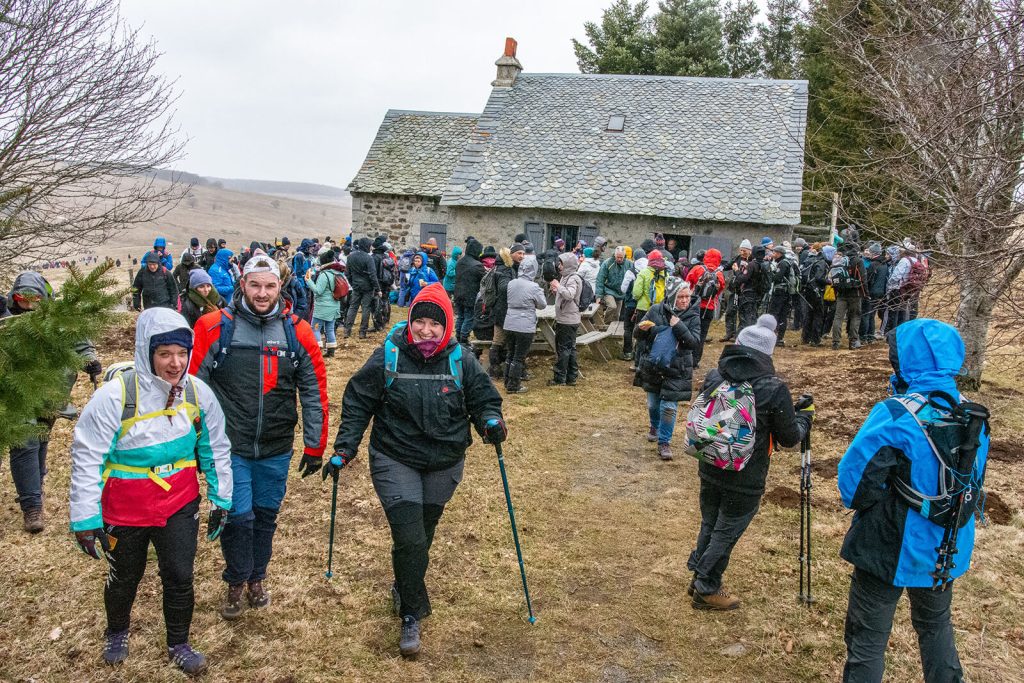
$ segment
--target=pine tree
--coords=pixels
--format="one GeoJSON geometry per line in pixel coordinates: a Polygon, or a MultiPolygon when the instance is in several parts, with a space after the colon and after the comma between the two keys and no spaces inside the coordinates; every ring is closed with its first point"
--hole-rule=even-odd
{"type": "Polygon", "coordinates": [[[656,35],[655,66],[658,73],[667,75],[723,77],[728,75],[729,68],[725,60],[721,14],[716,0],[662,0],[659,4],[660,13],[655,18],[656,35]]]}
{"type": "Polygon", "coordinates": [[[20,445],[46,431],[46,424],[36,424],[36,419],[53,413],[67,402],[67,375],[82,368],[83,362],[75,350],[77,343],[97,336],[112,320],[114,306],[122,299],[124,292],[109,292],[115,285],[114,279],[108,275],[112,263],[103,263],[85,276],[72,265],[69,269],[69,278],[55,298],[39,301],[36,310],[5,318],[0,323],[0,453],[13,445],[20,445]]]}
{"type": "Polygon", "coordinates": [[[758,30],[764,71],[764,75],[769,78],[784,79],[795,78],[797,73],[796,31],[800,23],[800,0],[768,0],[766,13],[767,23],[759,25],[758,30]]]}
{"type": "Polygon", "coordinates": [[[578,64],[581,73],[645,74],[654,74],[654,38],[652,20],[646,16],[649,6],[647,0],[641,0],[634,6],[627,0],[616,0],[609,9],[604,10],[600,25],[589,21],[583,25],[590,47],[574,39],[572,41],[578,64]]]}
{"type": "Polygon", "coordinates": [[[725,60],[728,66],[728,76],[732,78],[742,78],[754,76],[760,71],[761,59],[755,39],[755,28],[754,19],[758,12],[757,3],[753,0],[728,0],[722,9],[722,26],[725,49],[725,60]]]}

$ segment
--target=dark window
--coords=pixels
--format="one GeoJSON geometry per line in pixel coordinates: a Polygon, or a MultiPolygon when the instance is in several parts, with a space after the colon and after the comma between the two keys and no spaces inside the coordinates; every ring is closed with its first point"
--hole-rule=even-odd
{"type": "Polygon", "coordinates": [[[625,117],[622,115],[610,115],[606,131],[615,132],[622,132],[624,128],[624,123],[625,117]]]}
{"type": "Polygon", "coordinates": [[[557,238],[562,238],[565,242],[565,250],[570,251],[574,248],[579,238],[579,226],[555,224],[548,224],[548,241],[547,248],[554,248],[554,243],[557,238]]]}
{"type": "Polygon", "coordinates": [[[596,239],[598,235],[598,229],[593,226],[583,226],[580,231],[579,239],[580,239],[586,242],[588,247],[594,247],[596,239]]]}
{"type": "Polygon", "coordinates": [[[438,250],[442,252],[446,252],[447,224],[441,224],[421,223],[420,228],[420,244],[425,244],[430,238],[434,238],[437,242],[438,250]]]}

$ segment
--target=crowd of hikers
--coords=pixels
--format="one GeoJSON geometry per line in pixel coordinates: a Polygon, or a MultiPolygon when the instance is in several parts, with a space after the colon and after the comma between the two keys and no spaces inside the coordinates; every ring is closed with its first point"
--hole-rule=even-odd
{"type": "MultiPolygon", "coordinates": [[[[420,652],[420,622],[432,612],[424,578],[437,525],[461,478],[473,431],[496,448],[507,437],[502,397],[526,391],[528,354],[537,336],[539,312],[552,309],[556,352],[547,386],[574,386],[580,378],[575,341],[584,315],[600,330],[621,326],[622,354],[647,398],[650,440],[662,460],[670,460],[680,401],[688,404],[682,450],[698,460],[700,523],[687,564],[693,576],[686,591],[695,610],[733,610],[742,602],[723,587],[731,552],[759,510],[773,450],[808,443],[815,412],[813,396],[794,398],[772,363],[787,331],[801,331],[804,343],[817,347],[828,334],[837,350],[845,330],[850,349],[885,339],[893,369],[889,397],[874,407],[838,465],[842,502],[855,512],[840,555],[853,565],[846,624],[846,681],[880,681],[895,605],[906,588],[927,681],[962,680],[950,619],[953,581],[969,567],[989,439],[986,410],[960,396],[955,383],[965,352],[954,327],[918,316],[918,299],[930,273],[927,258],[908,241],[885,249],[875,241],[862,246],[852,226],[826,243],[743,241],[730,261],[715,248],[690,256],[657,234],[637,246],[555,242],[540,253],[523,233],[495,249],[470,236],[447,257],[434,241],[396,252],[386,236],[339,241],[303,239],[294,251],[287,236],[234,253],[211,237],[203,250],[195,238],[176,266],[163,239],[156,240],[133,284],[132,307],[139,310],[134,361],[113,365],[77,420],[71,448],[71,529],[81,550],[110,564],[104,594],[107,622],[102,658],[113,665],[127,658],[131,608],[152,542],[160,570],[169,660],[190,674],[206,669],[206,658],[189,644],[202,474],[210,503],[205,537],[220,544],[224,560],[221,616],[228,621],[272,603],[266,582],[301,410],[300,475],[334,479],[355,459],[367,428],[369,472],[392,533],[393,609],[401,624],[399,651],[408,658],[420,652]],[[359,336],[387,332],[342,392],[340,424],[332,444],[328,442],[329,391],[325,361],[336,355],[339,334],[348,339],[361,312],[359,336]],[[703,374],[699,372],[711,323],[724,318],[728,345],[703,374]],[[402,320],[391,326],[392,304],[402,311],[402,320]],[[470,337],[482,340],[479,361],[470,337]]],[[[43,530],[42,495],[48,442],[41,438],[11,451],[12,471],[28,532],[43,530]]],[[[3,316],[27,314],[54,293],[38,272],[21,273],[7,299],[3,316]]],[[[84,341],[78,348],[94,381],[104,372],[93,348],[84,341]]]]}

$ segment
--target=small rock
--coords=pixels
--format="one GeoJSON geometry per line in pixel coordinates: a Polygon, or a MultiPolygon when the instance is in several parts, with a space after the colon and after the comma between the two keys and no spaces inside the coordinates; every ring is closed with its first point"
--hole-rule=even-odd
{"type": "Polygon", "coordinates": [[[52,641],[56,641],[61,637],[63,633],[63,629],[58,626],[51,630],[49,634],[49,639],[52,641]]]}
{"type": "Polygon", "coordinates": [[[749,649],[743,644],[738,642],[724,648],[719,651],[719,654],[729,657],[738,657],[744,655],[749,649]]]}
{"type": "Polygon", "coordinates": [[[791,654],[794,648],[794,643],[793,639],[789,639],[785,644],[784,650],[787,654],[791,654]]]}
{"type": "Polygon", "coordinates": [[[484,646],[484,642],[480,639],[475,639],[473,642],[474,647],[481,648],[485,647],[484,646]]]}

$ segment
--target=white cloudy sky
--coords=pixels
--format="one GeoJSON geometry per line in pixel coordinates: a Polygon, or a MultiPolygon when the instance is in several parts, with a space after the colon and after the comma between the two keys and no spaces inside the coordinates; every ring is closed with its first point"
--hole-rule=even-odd
{"type": "Polygon", "coordinates": [[[569,38],[583,39],[583,21],[596,20],[611,0],[519,0],[513,4],[461,0],[292,0],[286,3],[266,0],[122,0],[122,17],[154,39],[163,55],[159,69],[176,80],[180,91],[176,119],[189,138],[186,158],[177,165],[180,169],[213,176],[314,182],[344,187],[355,174],[383,116],[388,108],[446,111],[479,112],[486,101],[506,35],[518,39],[518,57],[528,72],[576,72],[577,68],[569,38]]]}

